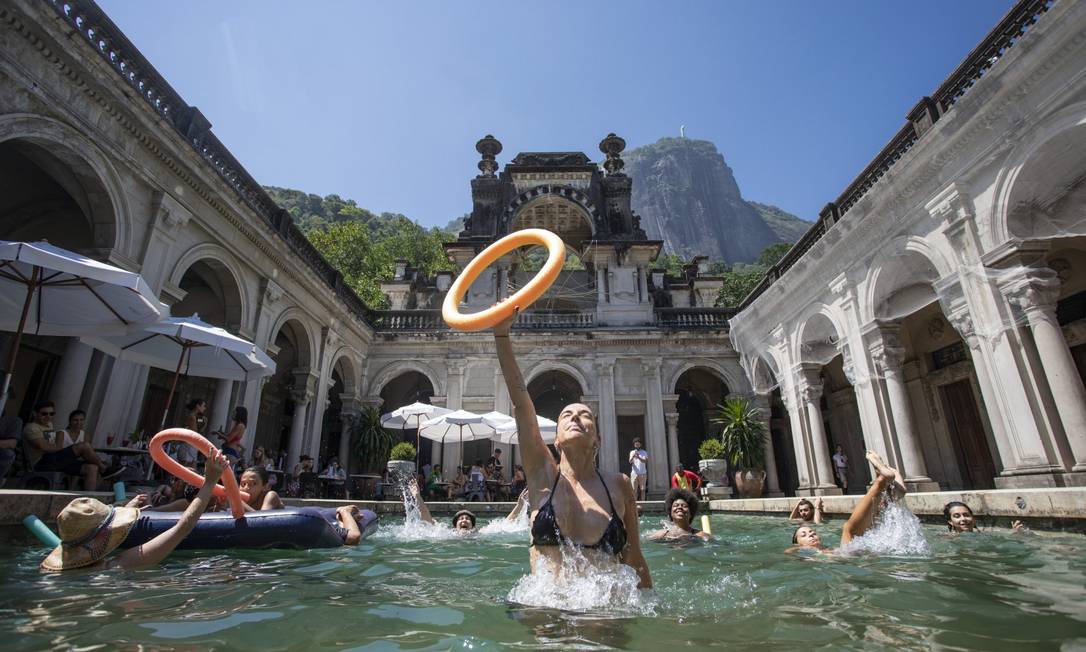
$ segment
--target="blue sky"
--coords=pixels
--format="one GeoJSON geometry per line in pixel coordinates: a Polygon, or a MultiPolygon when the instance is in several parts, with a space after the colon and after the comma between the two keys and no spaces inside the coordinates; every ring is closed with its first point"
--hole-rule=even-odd
{"type": "Polygon", "coordinates": [[[933,91],[1011,6],[1010,0],[787,2],[692,1],[688,2],[421,2],[310,1],[302,2],[99,0],[101,6],[183,97],[210,118],[214,131],[259,182],[351,198],[370,210],[401,212],[427,225],[441,225],[471,209],[469,180],[477,173],[474,141],[489,132],[503,142],[502,165],[520,151],[579,150],[599,161],[598,141],[616,131],[633,147],[677,134],[683,124],[689,137],[714,141],[734,171],[744,198],[777,205],[808,220],[837,195],[895,133],[918,98],[933,91]]]}

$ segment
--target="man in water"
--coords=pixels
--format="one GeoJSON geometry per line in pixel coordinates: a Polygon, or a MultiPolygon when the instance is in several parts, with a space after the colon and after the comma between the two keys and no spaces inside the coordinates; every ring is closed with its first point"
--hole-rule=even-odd
{"type": "Polygon", "coordinates": [[[647,474],[647,463],[648,455],[642,446],[640,439],[634,439],[633,444],[634,448],[629,452],[629,462],[631,466],[630,479],[634,492],[635,500],[643,500],[647,498],[646,482],[647,474]]]}
{"type": "MultiPolygon", "coordinates": [[[[475,514],[468,510],[460,510],[452,517],[452,525],[454,533],[461,535],[468,535],[475,530],[477,520],[475,514]]],[[[421,520],[432,525],[437,525],[428,508],[420,492],[417,481],[412,480],[409,484],[408,488],[418,507],[421,520]]],[[[517,520],[527,503],[527,489],[520,496],[513,510],[507,515],[506,520],[510,521],[517,520]]]]}

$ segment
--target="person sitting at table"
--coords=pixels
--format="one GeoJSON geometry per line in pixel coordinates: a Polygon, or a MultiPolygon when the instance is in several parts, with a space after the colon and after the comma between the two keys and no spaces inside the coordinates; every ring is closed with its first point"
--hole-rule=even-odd
{"type": "Polygon", "coordinates": [[[461,493],[467,481],[467,477],[464,473],[464,468],[458,465],[456,468],[456,474],[446,489],[446,498],[450,501],[461,493]]]}
{"type": "Polygon", "coordinates": [[[65,447],[71,446],[80,442],[89,442],[89,438],[86,435],[84,428],[86,420],[86,412],[80,409],[77,409],[70,412],[67,427],[57,432],[54,439],[61,438],[65,447]]]}
{"type": "Polygon", "coordinates": [[[325,479],[338,480],[345,480],[346,476],[345,471],[340,466],[337,458],[331,458],[329,465],[322,473],[320,477],[325,479]]]}
{"type": "Polygon", "coordinates": [[[41,569],[47,571],[62,571],[80,568],[131,569],[155,565],[164,560],[195,527],[211,495],[213,489],[223,472],[229,470],[229,463],[218,451],[213,451],[205,466],[205,481],[189,506],[173,526],[144,544],[129,548],[113,559],[106,561],[106,556],[122,544],[139,517],[139,509],[127,507],[111,507],[93,498],[85,497],[76,498],[63,509],[57,518],[58,532],[61,542],[40,564],[41,569]]]}
{"type": "Polygon", "coordinates": [[[249,494],[249,499],[245,504],[245,511],[257,511],[275,509],[281,509],[285,507],[277,492],[269,488],[269,475],[267,469],[262,466],[253,466],[246,469],[242,475],[239,484],[241,491],[249,494]]]}
{"type": "Polygon", "coordinates": [[[488,460],[488,465],[492,465],[496,470],[498,475],[503,475],[502,452],[501,448],[495,448],[492,456],[488,460]]]}
{"type": "Polygon", "coordinates": [[[484,468],[482,464],[482,460],[476,459],[474,463],[470,468],[469,479],[473,481],[484,481],[486,477],[484,468]]]}
{"type": "Polygon", "coordinates": [[[31,468],[36,471],[47,472],[62,472],[69,476],[82,476],[84,490],[91,491],[96,489],[99,476],[108,480],[123,472],[123,467],[117,467],[107,472],[107,465],[97,454],[89,443],[84,441],[64,447],[62,437],[55,440],[46,437],[46,432],[53,432],[52,419],[55,413],[55,406],[50,400],[35,405],[32,415],[32,421],[24,426],[23,433],[31,468]]]}
{"type": "Polygon", "coordinates": [[[442,466],[436,463],[432,468],[426,480],[425,489],[426,496],[432,500],[444,493],[443,488],[442,466]]]}
{"type": "Polygon", "coordinates": [[[241,458],[245,448],[241,445],[245,435],[247,424],[247,409],[243,406],[237,406],[234,411],[233,418],[233,422],[229,431],[225,434],[218,432],[213,433],[223,440],[222,450],[232,462],[236,464],[241,458]]]}
{"type": "Polygon", "coordinates": [[[269,470],[276,470],[274,457],[268,455],[263,447],[257,447],[254,451],[251,466],[259,466],[269,470]]]}
{"type": "Polygon", "coordinates": [[[527,485],[525,473],[522,465],[517,464],[514,468],[514,471],[512,479],[512,485],[511,489],[513,493],[518,495],[524,491],[527,485]]]}

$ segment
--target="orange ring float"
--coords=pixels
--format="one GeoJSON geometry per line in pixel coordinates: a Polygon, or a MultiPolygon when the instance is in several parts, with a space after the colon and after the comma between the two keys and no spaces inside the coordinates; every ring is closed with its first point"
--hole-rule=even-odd
{"type": "MultiPolygon", "coordinates": [[[[198,433],[184,428],[172,428],[157,433],[149,443],[149,452],[155,463],[176,477],[197,488],[202,487],[205,481],[203,476],[183,466],[164,451],[164,444],[171,441],[179,441],[191,445],[207,457],[212,450],[219,451],[211,442],[198,433]]],[[[245,513],[244,503],[250,499],[249,495],[238,488],[237,481],[232,469],[226,469],[221,478],[223,485],[216,484],[213,492],[217,497],[227,499],[234,518],[243,518],[245,513]]]]}
{"type": "Polygon", "coordinates": [[[523,309],[538,299],[557,279],[565,260],[565,245],[559,236],[544,229],[530,228],[514,232],[493,243],[473,258],[450,287],[442,306],[442,317],[449,326],[457,330],[476,331],[495,326],[514,314],[516,310],[523,309]],[[458,308],[468,289],[483,271],[498,259],[519,247],[538,243],[547,247],[549,255],[541,270],[522,288],[496,305],[476,313],[462,314],[458,308]]]}

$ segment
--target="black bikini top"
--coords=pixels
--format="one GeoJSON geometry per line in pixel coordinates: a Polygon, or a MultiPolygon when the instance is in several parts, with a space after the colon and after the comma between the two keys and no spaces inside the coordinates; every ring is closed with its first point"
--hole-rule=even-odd
{"type": "MultiPolygon", "coordinates": [[[[538,511],[531,526],[532,546],[557,546],[563,538],[554,511],[552,503],[561,473],[558,473],[547,501],[538,511]]],[[[603,550],[612,554],[619,554],[625,546],[627,541],[627,535],[624,524],[615,511],[613,503],[605,482],[597,469],[597,474],[603,484],[610,508],[610,519],[599,541],[594,544],[572,544],[582,548],[603,550]]]]}

